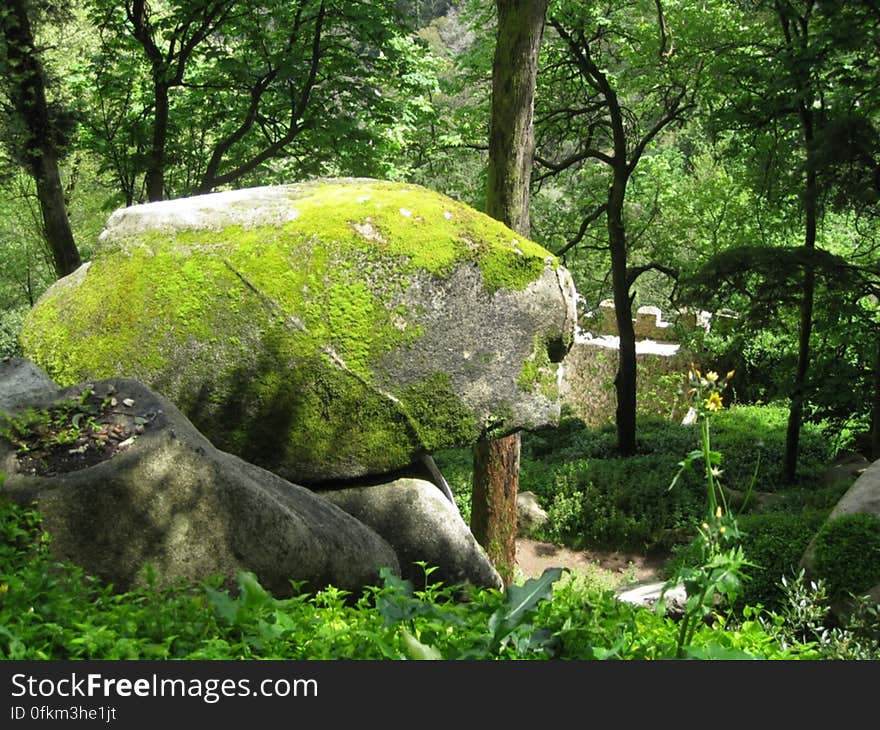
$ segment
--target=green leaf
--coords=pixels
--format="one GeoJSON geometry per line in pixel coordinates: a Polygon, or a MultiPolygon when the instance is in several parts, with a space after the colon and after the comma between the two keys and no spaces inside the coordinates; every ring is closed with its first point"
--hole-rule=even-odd
{"type": "Polygon", "coordinates": [[[592,647],[591,652],[594,659],[599,660],[608,660],[617,656],[623,646],[625,641],[625,637],[621,637],[610,647],[592,647]]]}
{"type": "Polygon", "coordinates": [[[755,657],[741,650],[720,646],[716,644],[708,644],[707,646],[695,648],[691,647],[686,650],[686,655],[688,659],[711,660],[753,660],[761,657],[755,657]]]}
{"type": "Polygon", "coordinates": [[[442,660],[442,656],[437,648],[422,643],[406,629],[401,629],[401,637],[405,651],[409,658],[415,660],[442,660]]]}
{"type": "Polygon", "coordinates": [[[227,593],[208,588],[207,592],[209,600],[217,615],[232,625],[236,623],[240,607],[237,601],[233,601],[227,593]]]}
{"type": "Polygon", "coordinates": [[[527,580],[522,586],[513,585],[508,588],[505,603],[493,613],[489,621],[489,629],[493,636],[500,638],[507,634],[520,624],[526,615],[541,601],[550,599],[552,595],[552,584],[560,578],[565,569],[556,567],[545,569],[539,578],[527,580]]]}
{"type": "Polygon", "coordinates": [[[238,577],[238,581],[240,592],[240,600],[242,605],[252,607],[274,602],[269,593],[261,586],[257,578],[253,573],[247,572],[241,572],[238,577]]]}

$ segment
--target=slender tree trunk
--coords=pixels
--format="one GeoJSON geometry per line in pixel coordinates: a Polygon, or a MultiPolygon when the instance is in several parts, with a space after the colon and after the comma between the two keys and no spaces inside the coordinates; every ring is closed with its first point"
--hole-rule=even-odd
{"type": "Polygon", "coordinates": [[[615,380],[616,398],[616,424],[618,440],[618,450],[625,455],[633,455],[636,451],[637,418],[636,414],[637,372],[636,339],[632,317],[632,300],[628,278],[626,233],[622,217],[627,175],[625,170],[615,169],[613,182],[609,194],[607,215],[615,313],[619,339],[618,355],[619,359],[615,380]]]}
{"type": "MultiPolygon", "coordinates": [[[[815,287],[815,272],[808,262],[805,270],[800,312],[798,338],[798,357],[787,425],[786,442],[783,466],[783,479],[790,484],[795,481],[799,451],[799,441],[806,395],[807,376],[810,362],[810,341],[812,330],[815,287]]],[[[818,219],[818,181],[812,157],[813,133],[812,112],[805,109],[802,113],[802,125],[807,158],[807,169],[803,201],[805,218],[804,249],[815,250],[818,219]]]]}
{"type": "Polygon", "coordinates": [[[156,68],[153,73],[157,78],[154,84],[155,110],[154,114],[152,140],[148,156],[145,184],[147,196],[150,202],[161,201],[165,196],[165,175],[166,153],[170,108],[168,84],[159,79],[157,75],[164,74],[161,69],[156,68]]]}
{"type": "Polygon", "coordinates": [[[618,347],[618,370],[615,378],[616,400],[616,425],[620,454],[631,455],[636,452],[637,361],[636,356],[636,340],[632,318],[632,300],[628,270],[627,236],[623,216],[627,185],[631,172],[623,112],[616,92],[603,74],[599,72],[601,86],[607,102],[613,138],[612,181],[609,191],[607,217],[612,276],[613,295],[619,340],[618,347]]]}
{"type": "Polygon", "coordinates": [[[60,174],[57,157],[49,144],[33,167],[38,199],[40,205],[45,237],[51,251],[56,275],[60,278],[76,270],[82,263],[71,229],[60,174]]]}
{"type": "Polygon", "coordinates": [[[0,14],[7,59],[9,81],[12,88],[13,106],[23,132],[22,152],[30,173],[35,180],[42,219],[44,236],[51,253],[56,275],[61,278],[79,267],[81,260],[70,226],[58,163],[58,153],[55,146],[46,97],[44,74],[39,60],[25,3],[21,0],[7,0],[6,7],[0,14]]]}
{"type": "MultiPolygon", "coordinates": [[[[530,180],[534,149],[533,115],[538,56],[544,28],[547,0],[496,0],[498,26],[493,68],[493,82],[486,212],[526,237],[530,234],[529,207],[530,180]]],[[[474,447],[471,530],[498,570],[507,586],[513,581],[516,560],[517,498],[519,477],[520,435],[516,433],[499,439],[482,438],[474,447]]]]}
{"type": "Polygon", "coordinates": [[[871,442],[870,446],[871,450],[870,458],[874,460],[880,459],[880,339],[878,337],[876,359],[874,371],[872,421],[871,432],[871,442]]]}

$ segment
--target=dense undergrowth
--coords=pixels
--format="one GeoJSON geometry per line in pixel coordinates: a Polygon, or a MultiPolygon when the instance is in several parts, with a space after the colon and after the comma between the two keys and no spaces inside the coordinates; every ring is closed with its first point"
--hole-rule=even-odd
{"type": "MultiPolygon", "coordinates": [[[[818,430],[805,432],[801,480],[794,487],[781,484],[776,470],[781,444],[773,409],[733,409],[718,419],[717,439],[729,485],[754,476],[756,450],[763,452],[758,467],[759,490],[781,496],[772,506],[746,510],[741,516],[744,549],[758,567],[735,606],[718,606],[697,625],[683,653],[678,650],[678,624],[672,616],[620,602],[606,585],[556,569],[504,592],[435,584],[426,565],[424,584],[416,586],[384,572],[382,584],[355,596],[331,587],[313,594],[299,586],[291,598],[275,599],[249,574],[241,574],[237,591],[223,590],[219,579],[160,589],[146,566],[144,588],[119,594],[75,566],[54,561],[37,512],[0,499],[0,656],[7,659],[660,659],[675,658],[848,659],[877,658],[877,615],[865,607],[850,626],[835,625],[823,584],[807,585],[794,570],[804,545],[848,484],[822,485],[818,473],[829,458],[829,440],[818,430]]],[[[701,516],[699,479],[668,489],[681,455],[693,447],[693,433],[685,427],[656,423],[644,425],[642,454],[625,459],[615,456],[612,432],[587,430],[576,421],[566,420],[560,428],[524,437],[521,489],[535,491],[549,507],[551,519],[542,536],[567,544],[664,549],[674,556],[669,565],[688,560],[687,532],[701,516]]],[[[437,455],[467,514],[469,453],[461,451],[437,455]]]]}
{"type": "MultiPolygon", "coordinates": [[[[669,487],[683,457],[695,447],[695,428],[656,419],[640,422],[640,454],[623,458],[617,453],[615,428],[589,429],[576,419],[565,418],[558,428],[522,435],[520,491],[534,491],[550,517],[547,524],[533,532],[533,537],[569,547],[633,551],[670,557],[669,568],[689,559],[695,526],[703,520],[705,509],[705,484],[698,470],[683,473],[673,490],[669,487]]],[[[784,483],[781,471],[784,450],[787,409],[783,406],[738,406],[719,412],[713,419],[713,445],[720,454],[724,485],[745,494],[754,481],[754,497],[737,509],[745,550],[756,565],[744,587],[741,601],[777,608],[784,599],[779,584],[781,577],[795,578],[805,547],[824,519],[851,484],[852,480],[827,481],[823,475],[841,445],[821,426],[806,424],[802,432],[798,479],[793,485],[784,483]]],[[[453,489],[463,515],[469,516],[471,454],[466,450],[445,451],[435,457],[453,489]]]]}
{"type": "MultiPolygon", "coordinates": [[[[471,590],[464,602],[457,590],[429,582],[420,587],[386,574],[382,585],[355,597],[332,588],[315,593],[302,592],[284,600],[271,597],[250,574],[241,574],[237,593],[220,589],[218,582],[161,589],[151,586],[119,595],[73,566],[52,561],[37,513],[3,502],[3,538],[0,556],[0,655],[7,659],[520,659],[671,659],[675,646],[675,627],[672,619],[619,602],[612,594],[563,576],[560,568],[505,594],[494,590],[471,590]]],[[[689,650],[692,657],[819,658],[822,650],[814,641],[785,642],[771,625],[753,618],[728,631],[706,624],[695,635],[689,650]]]]}

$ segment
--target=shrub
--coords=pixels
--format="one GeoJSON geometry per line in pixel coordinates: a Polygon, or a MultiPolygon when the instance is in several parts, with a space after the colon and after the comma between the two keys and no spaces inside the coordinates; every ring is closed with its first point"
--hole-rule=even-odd
{"type": "Polygon", "coordinates": [[[0,360],[10,357],[19,356],[21,352],[18,338],[28,307],[5,310],[0,310],[0,360]]]}
{"type": "MultiPolygon", "coordinates": [[[[724,454],[725,485],[738,489],[749,482],[757,460],[760,456],[758,479],[755,485],[756,491],[773,492],[791,488],[783,479],[782,467],[784,460],[788,407],[784,405],[737,405],[718,414],[713,427],[713,441],[724,454]]],[[[835,442],[821,425],[805,423],[802,428],[799,444],[798,475],[800,483],[810,483],[818,481],[827,464],[835,457],[835,442]]]]}
{"type": "MultiPolygon", "coordinates": [[[[431,569],[426,566],[423,590],[386,573],[383,583],[355,597],[331,586],[317,593],[296,592],[291,598],[277,599],[266,592],[252,574],[241,573],[236,595],[219,588],[219,581],[178,585],[160,590],[153,584],[120,595],[74,566],[52,561],[37,513],[8,502],[0,497],[0,659],[31,660],[103,659],[274,659],[301,660],[437,658],[452,659],[671,659],[674,655],[677,627],[672,620],[618,601],[609,590],[587,589],[572,579],[551,585],[561,570],[524,583],[506,595],[496,590],[468,589],[466,601],[457,600],[462,588],[429,583],[431,569]]],[[[730,632],[719,626],[700,625],[689,648],[689,657],[811,659],[817,656],[810,644],[783,645],[754,622],[730,632]]]]}
{"type": "MultiPolygon", "coordinates": [[[[520,490],[535,492],[551,520],[534,536],[569,546],[666,552],[682,542],[683,532],[702,519],[704,487],[697,474],[683,474],[675,490],[667,489],[682,456],[696,448],[698,435],[695,428],[654,418],[643,418],[639,424],[639,454],[622,458],[617,451],[615,427],[590,428],[577,418],[565,417],[557,427],[522,433],[520,490]]],[[[819,487],[820,475],[833,456],[833,440],[818,426],[805,424],[801,438],[800,481],[796,486],[783,484],[781,466],[783,459],[788,410],[782,405],[737,406],[718,412],[713,422],[713,448],[723,455],[721,466],[725,486],[745,491],[758,467],[755,489],[760,492],[776,492],[788,511],[831,509],[846,487],[819,487]]],[[[464,519],[469,520],[472,458],[470,449],[457,449],[435,454],[435,460],[452,488],[464,519]]]]}
{"type": "MultiPolygon", "coordinates": [[[[782,583],[783,578],[790,581],[800,572],[799,564],[810,540],[825,519],[825,512],[814,512],[799,514],[780,512],[740,515],[737,519],[741,535],[741,543],[746,559],[753,565],[745,571],[747,576],[742,591],[735,605],[738,610],[746,606],[762,606],[769,610],[776,610],[783,606],[786,598],[782,583]]],[[[664,575],[673,575],[680,567],[699,565],[700,547],[694,542],[677,546],[663,570],[664,575]]]]}
{"type": "Polygon", "coordinates": [[[738,520],[743,535],[742,543],[746,556],[755,567],[748,571],[749,577],[737,606],[760,605],[773,609],[780,607],[785,599],[780,585],[783,578],[790,579],[798,575],[800,561],[810,540],[825,518],[825,513],[815,512],[804,514],[795,514],[780,512],[762,514],[742,515],[738,520]]]}
{"type": "Polygon", "coordinates": [[[813,566],[816,576],[825,581],[829,596],[834,600],[847,598],[849,594],[861,594],[880,582],[880,517],[866,513],[856,513],[838,516],[826,522],[816,534],[814,547],[813,566]]]}

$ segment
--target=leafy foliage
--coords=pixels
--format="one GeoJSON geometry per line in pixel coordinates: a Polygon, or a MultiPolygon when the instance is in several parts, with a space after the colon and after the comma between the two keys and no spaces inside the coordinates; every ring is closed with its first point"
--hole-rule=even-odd
{"type": "MultiPolygon", "coordinates": [[[[676,545],[690,543],[689,527],[703,520],[704,488],[697,473],[683,473],[675,489],[669,492],[669,480],[678,471],[679,455],[693,451],[697,446],[694,428],[654,419],[641,422],[640,454],[622,458],[617,451],[613,428],[590,429],[576,418],[566,418],[558,428],[522,434],[520,490],[535,492],[551,519],[537,536],[569,546],[666,552],[676,545]]],[[[745,492],[756,472],[755,492],[776,494],[780,508],[796,512],[803,509],[830,510],[847,485],[825,487],[821,482],[822,471],[835,455],[836,444],[829,425],[808,425],[804,430],[799,484],[786,486],[782,479],[781,461],[785,440],[786,410],[784,406],[734,406],[717,414],[713,421],[713,450],[724,453],[722,465],[725,486],[745,492]]],[[[471,459],[468,450],[451,450],[435,454],[435,460],[452,488],[462,514],[468,518],[471,459]]],[[[754,501],[747,511],[759,509],[754,501]]]]}
{"type": "MultiPolygon", "coordinates": [[[[355,596],[331,587],[313,594],[298,592],[286,599],[274,599],[251,574],[241,574],[235,593],[222,589],[217,581],[158,589],[152,569],[145,567],[145,587],[120,595],[72,565],[59,563],[51,558],[49,537],[41,531],[39,514],[0,498],[0,656],[9,659],[475,659],[661,659],[674,657],[676,623],[617,600],[610,591],[584,589],[552,570],[507,592],[430,584],[428,567],[423,590],[386,573],[383,584],[355,596]]],[[[693,635],[693,652],[711,655],[730,650],[766,659],[818,658],[810,643],[781,644],[754,621],[734,633],[703,625],[693,635]]]]}
{"type": "Polygon", "coordinates": [[[114,0],[89,0],[90,20],[100,31],[101,43],[78,76],[82,96],[88,100],[85,142],[107,163],[129,204],[149,196],[177,197],[231,185],[263,184],[313,176],[356,175],[396,178],[403,173],[402,156],[416,128],[434,114],[426,98],[436,84],[432,59],[421,44],[406,32],[392,1],[346,4],[333,0],[262,3],[258,6],[235,0],[169,0],[134,9],[136,4],[114,0]],[[162,188],[150,189],[151,177],[161,178],[162,188]]]}
{"type": "Polygon", "coordinates": [[[855,513],[836,516],[823,525],[816,535],[814,565],[816,574],[825,581],[831,599],[841,599],[850,594],[859,594],[870,589],[880,582],[880,517],[869,513],[855,513]]]}

